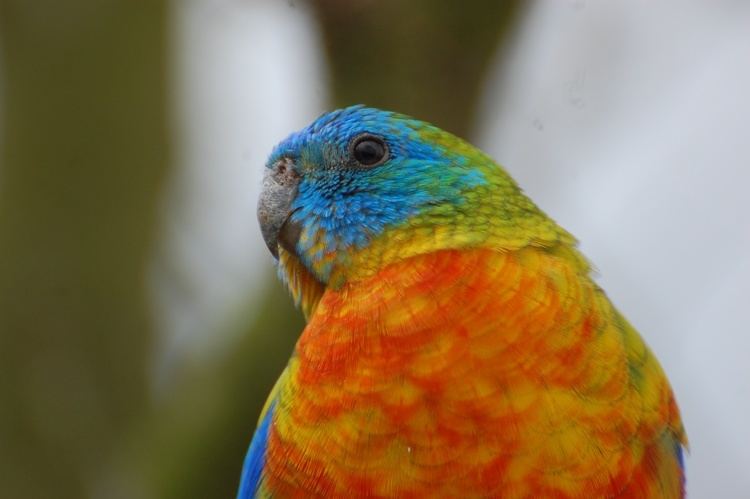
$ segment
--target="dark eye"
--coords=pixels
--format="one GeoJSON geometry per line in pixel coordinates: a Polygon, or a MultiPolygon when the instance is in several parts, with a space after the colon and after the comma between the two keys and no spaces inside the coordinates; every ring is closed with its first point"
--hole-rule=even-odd
{"type": "Polygon", "coordinates": [[[352,156],[360,165],[370,167],[375,166],[385,161],[388,156],[388,148],[382,138],[370,135],[364,135],[355,139],[352,146],[352,156]]]}

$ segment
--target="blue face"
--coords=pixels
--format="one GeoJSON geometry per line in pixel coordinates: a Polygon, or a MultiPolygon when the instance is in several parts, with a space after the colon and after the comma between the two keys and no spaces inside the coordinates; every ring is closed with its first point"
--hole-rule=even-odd
{"type": "MultiPolygon", "coordinates": [[[[306,266],[321,260],[324,254],[353,248],[362,248],[389,227],[401,225],[427,207],[448,203],[460,203],[465,190],[484,181],[481,172],[469,166],[467,159],[423,137],[446,134],[433,126],[398,114],[360,106],[354,106],[323,115],[306,128],[293,134],[275,148],[267,163],[268,169],[274,169],[283,160],[292,167],[299,178],[296,195],[291,202],[289,220],[299,226],[300,234],[294,250],[306,266]]],[[[325,282],[331,269],[321,268],[318,277],[325,282]]]]}

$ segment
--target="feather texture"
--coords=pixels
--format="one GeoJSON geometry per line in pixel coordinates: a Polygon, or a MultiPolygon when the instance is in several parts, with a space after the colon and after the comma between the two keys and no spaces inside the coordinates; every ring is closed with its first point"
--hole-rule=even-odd
{"type": "Polygon", "coordinates": [[[576,250],[576,240],[539,210],[500,167],[476,148],[437,128],[397,114],[357,107],[329,114],[281,144],[272,157],[294,157],[304,181],[299,190],[305,201],[292,212],[303,229],[295,252],[279,249],[279,272],[309,320],[291,359],[271,398],[273,408],[261,422],[262,473],[239,497],[501,497],[505,498],[684,497],[682,451],[686,438],[672,391],[658,362],[638,334],[591,279],[588,261],[576,250]],[[377,171],[346,171],[336,159],[344,154],[341,145],[363,130],[385,136],[394,157],[377,171]]]}
{"type": "Polygon", "coordinates": [[[268,445],[262,495],[340,497],[419,497],[432,494],[462,497],[680,497],[682,474],[676,451],[685,440],[674,400],[661,368],[635,332],[575,263],[544,249],[530,248],[511,253],[487,250],[438,252],[393,264],[371,278],[325,293],[299,343],[285,384],[281,386],[268,445]]]}

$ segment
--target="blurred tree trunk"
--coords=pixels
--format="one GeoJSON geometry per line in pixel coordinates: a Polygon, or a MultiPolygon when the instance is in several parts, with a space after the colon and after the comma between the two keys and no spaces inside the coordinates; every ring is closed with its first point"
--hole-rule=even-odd
{"type": "Polygon", "coordinates": [[[148,403],[146,375],[152,332],[147,301],[145,278],[155,230],[157,204],[167,166],[166,81],[166,14],[164,1],[86,0],[0,0],[0,45],[4,67],[0,186],[0,386],[0,487],[5,498],[127,497],[127,491],[110,489],[112,451],[148,403]]]}
{"type": "Polygon", "coordinates": [[[470,129],[488,65],[520,9],[520,1],[472,0],[462,2],[449,0],[384,0],[378,1],[314,0],[331,68],[334,102],[337,107],[360,103],[401,112],[429,121],[458,135],[466,136],[470,129]]]}

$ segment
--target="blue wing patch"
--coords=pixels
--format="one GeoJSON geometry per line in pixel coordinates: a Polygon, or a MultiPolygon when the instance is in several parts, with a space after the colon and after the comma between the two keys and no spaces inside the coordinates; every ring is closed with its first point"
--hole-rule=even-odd
{"type": "Polygon", "coordinates": [[[240,484],[237,496],[237,499],[251,499],[255,497],[261,474],[265,460],[265,456],[270,428],[275,405],[275,402],[271,404],[256,431],[249,448],[244,461],[240,484]]]}

